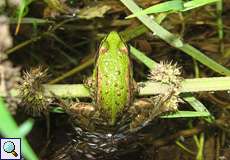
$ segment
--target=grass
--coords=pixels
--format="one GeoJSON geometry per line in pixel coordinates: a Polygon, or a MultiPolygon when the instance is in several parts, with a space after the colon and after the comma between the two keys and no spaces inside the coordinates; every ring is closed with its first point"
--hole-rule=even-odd
{"type": "MultiPolygon", "coordinates": [[[[168,43],[172,46],[182,51],[195,59],[206,66],[220,74],[230,76],[230,70],[221,65],[213,60],[197,49],[192,46],[188,44],[183,42],[181,39],[162,27],[162,26],[158,24],[155,20],[146,15],[141,15],[143,16],[137,16],[138,19],[147,27],[157,36],[163,40],[168,43]]],[[[140,9],[132,0],[120,0],[131,12],[135,13],[141,11],[141,7],[140,9]]]]}
{"type": "Polygon", "coordinates": [[[222,3],[221,2],[220,0],[193,0],[186,2],[181,1],[183,0],[170,0],[172,1],[168,1],[157,4],[140,11],[136,13],[130,15],[126,17],[127,19],[132,18],[139,16],[143,16],[143,15],[159,13],[164,12],[168,12],[172,13],[177,12],[182,12],[186,11],[207,5],[215,2],[220,3],[218,2],[222,3]]]}
{"type": "Polygon", "coordinates": [[[21,22],[23,18],[28,12],[29,8],[28,10],[29,3],[30,4],[35,0],[21,0],[19,5],[16,11],[16,15],[18,20],[17,23],[16,29],[15,31],[15,35],[17,35],[19,31],[21,22]]]}
{"type": "Polygon", "coordinates": [[[1,135],[2,135],[7,138],[21,138],[22,152],[25,158],[29,160],[38,160],[38,158],[29,144],[25,137],[27,133],[31,130],[33,125],[33,121],[31,120],[29,120],[24,123],[18,128],[18,127],[14,119],[9,112],[6,107],[6,106],[1,97],[0,98],[0,118],[1,116],[0,131],[1,135]]]}

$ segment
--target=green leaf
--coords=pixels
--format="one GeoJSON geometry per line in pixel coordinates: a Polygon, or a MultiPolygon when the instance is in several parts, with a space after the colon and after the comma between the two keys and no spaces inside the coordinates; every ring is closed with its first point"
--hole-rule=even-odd
{"type": "Polygon", "coordinates": [[[133,46],[129,45],[130,47],[130,51],[135,57],[136,58],[147,66],[148,68],[153,69],[156,67],[157,63],[151,59],[141,52],[135,48],[133,46]]]}
{"type": "Polygon", "coordinates": [[[185,11],[200,7],[211,3],[217,2],[220,0],[193,0],[191,1],[185,2],[184,5],[185,9],[181,11],[185,11]]]}
{"type": "Polygon", "coordinates": [[[65,110],[63,108],[59,107],[55,107],[51,109],[50,112],[59,113],[65,113],[65,110]]]}
{"type": "Polygon", "coordinates": [[[138,12],[127,17],[125,18],[132,18],[137,16],[141,16],[146,14],[150,14],[163,12],[174,11],[179,11],[184,9],[183,3],[182,0],[171,0],[173,1],[169,1],[154,5],[148,8],[143,10],[143,11],[138,12]]]}
{"type": "Polygon", "coordinates": [[[138,16],[142,16],[147,14],[151,14],[165,12],[176,12],[180,11],[182,12],[190,10],[196,8],[212,3],[219,1],[220,0],[194,0],[183,3],[183,1],[181,0],[171,0],[173,1],[169,1],[154,5],[150,7],[140,11],[136,12],[133,14],[126,17],[127,19],[129,18],[133,18],[138,16]]]}
{"type": "MultiPolygon", "coordinates": [[[[53,23],[55,22],[47,19],[34,18],[30,17],[26,17],[21,20],[21,24],[31,24],[35,23],[40,24],[53,23]]],[[[18,18],[10,18],[10,24],[13,24],[18,23],[18,18]]]]}
{"type": "Polygon", "coordinates": [[[8,138],[21,138],[22,145],[22,149],[23,155],[24,155],[26,159],[31,160],[38,160],[37,156],[36,155],[30,146],[28,142],[25,137],[20,136],[20,132],[19,128],[18,128],[16,123],[11,115],[7,109],[6,106],[1,97],[0,98],[0,115],[1,119],[0,128],[0,134],[5,137],[8,138]]]}
{"type": "Polygon", "coordinates": [[[193,97],[191,93],[185,93],[187,94],[183,94],[183,99],[191,105],[196,111],[201,112],[206,112],[209,117],[205,118],[206,121],[210,123],[212,123],[214,119],[214,118],[210,113],[206,107],[199,101],[194,97],[193,97]]]}
{"type": "Polygon", "coordinates": [[[19,132],[19,136],[21,137],[25,137],[32,129],[34,122],[34,120],[33,119],[29,119],[27,120],[24,122],[22,122],[24,123],[20,125],[19,132]]]}
{"type": "Polygon", "coordinates": [[[188,111],[179,111],[175,113],[169,115],[161,116],[161,118],[181,118],[196,117],[206,117],[210,116],[210,114],[206,112],[202,112],[188,111]]]}
{"type": "MultiPolygon", "coordinates": [[[[230,76],[230,70],[219,64],[201,52],[197,49],[190,45],[185,43],[178,37],[167,30],[158,24],[155,20],[151,18],[146,15],[142,15],[144,16],[138,16],[137,18],[147,27],[157,36],[168,43],[172,46],[182,51],[191,56],[198,61],[215,71],[221,74],[225,75],[230,76]]],[[[140,11],[141,9],[131,0],[120,0],[130,11],[134,13],[140,11]]]]}
{"type": "Polygon", "coordinates": [[[18,20],[15,32],[15,34],[17,34],[19,30],[22,19],[28,12],[28,5],[34,1],[35,0],[21,0],[20,2],[20,6],[19,4],[17,11],[16,12],[18,20]]]}

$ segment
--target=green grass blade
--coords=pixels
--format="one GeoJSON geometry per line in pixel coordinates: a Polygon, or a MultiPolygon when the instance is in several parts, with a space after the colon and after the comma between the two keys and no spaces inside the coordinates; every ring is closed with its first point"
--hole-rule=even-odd
{"type": "Polygon", "coordinates": [[[31,131],[34,124],[34,120],[32,119],[28,119],[30,120],[26,120],[25,122],[22,122],[24,123],[20,125],[19,130],[19,135],[20,137],[24,137],[31,131]]]}
{"type": "Polygon", "coordinates": [[[132,18],[137,16],[141,16],[146,14],[150,14],[163,12],[174,11],[179,11],[184,9],[183,3],[182,0],[171,0],[173,1],[169,1],[154,5],[148,8],[143,10],[143,11],[138,12],[127,17],[125,18],[129,19],[127,18],[132,18]]]}
{"type": "Polygon", "coordinates": [[[183,99],[189,103],[190,105],[191,103],[191,105],[196,111],[203,112],[207,112],[209,115],[210,117],[210,114],[206,107],[200,102],[195,100],[195,99],[192,95],[188,93],[189,94],[183,94],[183,99]]]}
{"type": "Polygon", "coordinates": [[[7,110],[5,105],[1,97],[0,98],[0,118],[1,116],[0,131],[1,135],[8,138],[21,138],[22,142],[22,149],[23,155],[24,155],[26,159],[31,160],[38,160],[37,156],[36,155],[30,146],[28,142],[24,137],[20,137],[20,132],[18,128],[16,123],[11,115],[7,110]]]}
{"type": "Polygon", "coordinates": [[[194,97],[193,98],[192,94],[188,93],[184,94],[182,95],[184,95],[183,98],[186,102],[187,102],[198,112],[205,112],[210,116],[204,119],[206,120],[206,121],[210,123],[212,123],[214,119],[214,118],[210,113],[206,107],[199,101],[194,97]]]}
{"type": "MultiPolygon", "coordinates": [[[[221,74],[227,75],[230,76],[230,70],[219,64],[195,48],[188,44],[184,44],[180,38],[174,35],[162,27],[153,19],[152,19],[146,15],[142,15],[144,16],[138,16],[137,18],[144,24],[159,37],[163,40],[170,44],[170,45],[183,51],[189,55],[193,57],[200,62],[208,67],[221,74]]],[[[142,10],[140,8],[131,0],[120,0],[130,11],[134,13],[142,10]]]]}
{"type": "Polygon", "coordinates": [[[126,17],[127,19],[129,18],[133,18],[138,16],[142,16],[147,14],[151,14],[165,12],[174,12],[181,11],[181,12],[190,10],[196,8],[206,5],[210,4],[211,3],[217,2],[220,0],[194,0],[183,3],[183,1],[181,0],[171,0],[173,1],[169,1],[154,5],[150,7],[138,12],[133,14],[126,17]]]}
{"type": "Polygon", "coordinates": [[[206,112],[202,112],[188,111],[179,111],[172,114],[163,116],[160,117],[163,118],[187,118],[192,117],[190,118],[195,117],[209,117],[210,115],[210,114],[206,112]]]}
{"type": "Polygon", "coordinates": [[[210,58],[197,49],[192,46],[188,44],[184,44],[184,46],[179,49],[183,51],[201,63],[205,65],[214,71],[215,71],[223,75],[225,75],[230,76],[230,70],[221,65],[210,58]]]}
{"type": "Polygon", "coordinates": [[[65,113],[65,110],[61,107],[53,107],[50,111],[50,112],[59,113],[65,113]]]}
{"type": "Polygon", "coordinates": [[[217,2],[220,0],[193,0],[191,1],[185,2],[184,5],[185,9],[181,11],[185,11],[200,7],[211,3],[217,2]]]}
{"type": "Polygon", "coordinates": [[[146,65],[148,68],[153,69],[156,67],[157,63],[155,62],[144,54],[135,48],[133,46],[129,45],[130,47],[130,51],[132,54],[133,55],[134,55],[136,59],[137,59],[146,65]]]}
{"type": "MultiPolygon", "coordinates": [[[[34,24],[32,23],[41,24],[53,23],[55,22],[47,19],[34,18],[30,17],[26,17],[21,20],[21,24],[34,24]]],[[[10,18],[10,24],[14,24],[18,23],[18,19],[16,18],[10,18]]]]}
{"type": "Polygon", "coordinates": [[[32,0],[21,0],[20,2],[20,6],[19,4],[17,11],[17,16],[18,20],[15,32],[16,35],[19,31],[20,25],[23,17],[27,14],[28,10],[28,5],[34,1],[32,0]]]}

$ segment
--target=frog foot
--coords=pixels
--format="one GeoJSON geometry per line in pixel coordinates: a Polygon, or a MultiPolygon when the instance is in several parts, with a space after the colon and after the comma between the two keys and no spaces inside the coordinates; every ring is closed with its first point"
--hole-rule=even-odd
{"type": "Polygon", "coordinates": [[[91,116],[91,115],[95,110],[95,108],[93,104],[80,102],[78,103],[76,103],[69,108],[69,111],[72,113],[70,114],[85,116],[83,117],[87,117],[91,116]]]}
{"type": "Polygon", "coordinates": [[[129,112],[132,115],[133,119],[130,124],[130,131],[132,132],[136,131],[140,129],[144,126],[144,124],[149,118],[149,111],[152,110],[154,104],[152,100],[148,98],[143,98],[141,99],[135,100],[132,106],[130,107],[129,112]]]}
{"type": "Polygon", "coordinates": [[[81,127],[87,129],[85,130],[90,130],[94,129],[93,123],[91,123],[91,118],[95,116],[95,106],[92,104],[88,103],[78,102],[73,105],[69,106],[71,107],[65,106],[64,110],[65,109],[67,114],[71,116],[70,117],[73,123],[81,127]]]}

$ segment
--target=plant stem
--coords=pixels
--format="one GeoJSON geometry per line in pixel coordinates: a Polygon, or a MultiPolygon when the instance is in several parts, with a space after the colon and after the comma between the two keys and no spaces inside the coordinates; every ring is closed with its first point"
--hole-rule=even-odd
{"type": "MultiPolygon", "coordinates": [[[[181,89],[180,91],[181,93],[190,92],[211,91],[219,91],[230,90],[230,77],[213,77],[211,78],[203,78],[189,79],[185,79],[182,83],[181,89]]],[[[55,95],[63,98],[84,97],[88,97],[90,96],[89,92],[87,88],[85,88],[83,84],[51,84],[53,85],[48,84],[44,84],[44,89],[45,95],[49,97],[53,97],[55,95]]],[[[145,87],[140,87],[139,94],[140,96],[153,95],[167,92],[169,86],[165,84],[162,84],[158,82],[154,82],[148,81],[146,82],[138,82],[139,86],[143,86],[145,87]]],[[[12,90],[11,93],[13,96],[17,96],[19,91],[17,90],[12,90]]],[[[3,96],[6,94],[2,91],[0,91],[0,95],[3,96]]]]}
{"type": "MultiPolygon", "coordinates": [[[[192,92],[211,91],[230,90],[230,77],[214,77],[210,78],[202,78],[190,79],[186,79],[182,82],[181,86],[182,85],[180,92],[182,93],[187,92],[192,92]]],[[[150,95],[154,94],[163,93],[167,92],[168,88],[168,86],[166,85],[160,84],[156,82],[145,82],[144,85],[146,87],[140,88],[140,95],[150,95]]]]}
{"type": "Polygon", "coordinates": [[[78,66],[77,66],[74,68],[65,73],[59,77],[55,79],[53,79],[53,80],[48,83],[50,84],[54,84],[66,78],[71,76],[72,75],[73,75],[87,67],[93,64],[95,60],[93,59],[95,58],[90,58],[90,59],[78,66]]]}

